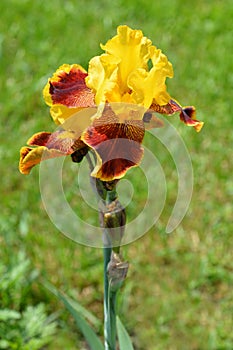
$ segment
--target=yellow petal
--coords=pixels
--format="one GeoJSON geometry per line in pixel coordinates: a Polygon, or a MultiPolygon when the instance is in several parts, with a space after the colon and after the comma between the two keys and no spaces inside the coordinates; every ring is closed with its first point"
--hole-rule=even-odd
{"type": "Polygon", "coordinates": [[[95,99],[96,105],[106,101],[108,98],[119,101],[120,98],[119,89],[117,78],[117,74],[119,59],[111,55],[103,54],[104,55],[94,57],[90,60],[89,64],[88,75],[86,79],[86,83],[88,87],[92,89],[95,94],[95,99]]]}
{"type": "Polygon", "coordinates": [[[59,124],[63,124],[65,121],[66,120],[81,110],[83,109],[81,108],[69,108],[66,106],[59,104],[54,104],[56,105],[52,105],[50,109],[50,113],[55,123],[59,125],[59,124]]]}
{"type": "Polygon", "coordinates": [[[150,57],[152,61],[153,65],[153,67],[156,67],[159,71],[159,69],[163,70],[164,75],[166,75],[166,77],[172,78],[174,74],[172,65],[168,60],[166,56],[166,55],[163,54],[161,50],[156,48],[155,46],[151,46],[150,49],[150,57]]]}
{"type": "Polygon", "coordinates": [[[143,36],[142,30],[134,30],[125,25],[118,27],[117,31],[117,35],[108,41],[105,45],[101,45],[101,48],[111,55],[119,59],[120,59],[118,77],[119,81],[119,85],[122,93],[128,92],[127,79],[131,72],[138,68],[142,68],[146,69],[148,60],[150,55],[149,48],[151,45],[151,40],[143,36]]]}
{"type": "Polygon", "coordinates": [[[171,98],[166,90],[166,86],[165,82],[167,77],[173,77],[173,71],[171,63],[168,61],[166,56],[158,48],[157,50],[153,45],[150,50],[153,66],[149,72],[144,69],[140,68],[132,72],[129,76],[128,81],[128,85],[132,90],[132,98],[134,99],[135,103],[140,104],[147,108],[151,106],[152,102],[160,105],[164,105],[168,103],[171,98]]]}

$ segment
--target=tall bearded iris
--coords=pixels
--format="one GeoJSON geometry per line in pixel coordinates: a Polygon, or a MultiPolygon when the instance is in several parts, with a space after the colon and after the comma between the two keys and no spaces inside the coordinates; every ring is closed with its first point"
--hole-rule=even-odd
{"type": "Polygon", "coordinates": [[[103,181],[110,181],[123,177],[128,169],[139,164],[143,155],[142,143],[145,131],[145,125],[153,122],[153,112],[169,115],[179,112],[180,118],[186,125],[193,126],[197,132],[201,130],[203,123],[195,119],[195,107],[183,107],[168,94],[166,87],[166,78],[173,78],[173,72],[172,65],[164,54],[152,44],[151,40],[145,37],[140,30],[134,30],[125,25],[117,27],[117,35],[100,47],[106,52],[90,59],[88,72],[78,64],[69,65],[65,64],[60,67],[48,81],[43,91],[45,101],[50,107],[50,113],[55,123],[62,125],[55,133],[41,132],[34,135],[27,141],[28,147],[21,147],[19,168],[21,173],[28,174],[34,166],[42,160],[71,154],[74,161],[78,154],[78,162],[91,149],[96,153],[97,163],[91,175],[103,181]],[[71,117],[77,115],[74,125],[68,121],[71,117]],[[122,147],[121,139],[127,141],[127,147],[122,147]],[[87,113],[77,113],[86,109],[87,113]]]}
{"type": "Polygon", "coordinates": [[[129,337],[117,317],[117,294],[126,277],[129,264],[123,260],[120,249],[126,229],[126,211],[118,199],[116,187],[118,180],[123,177],[129,168],[139,165],[143,155],[142,143],[146,128],[159,127],[163,125],[162,121],[154,115],[158,114],[172,115],[178,112],[182,122],[200,131],[203,123],[195,119],[195,107],[183,107],[168,94],[166,87],[166,78],[173,78],[173,67],[161,50],[156,48],[148,38],[144,37],[140,30],[133,30],[127,26],[118,26],[117,35],[100,47],[105,51],[102,55],[94,57],[89,62],[88,72],[78,64],[62,65],[48,81],[43,91],[45,102],[49,105],[52,118],[59,126],[55,132],[40,132],[32,136],[28,141],[28,147],[21,147],[19,168],[22,174],[29,174],[32,168],[43,160],[60,156],[71,155],[73,162],[79,162],[86,156],[91,172],[91,184],[98,198],[99,223],[103,233],[102,237],[104,258],[104,347],[86,322],[66,299],[62,297],[75,317],[91,349],[100,350],[117,350],[117,338],[122,349],[133,349],[129,337]]]}

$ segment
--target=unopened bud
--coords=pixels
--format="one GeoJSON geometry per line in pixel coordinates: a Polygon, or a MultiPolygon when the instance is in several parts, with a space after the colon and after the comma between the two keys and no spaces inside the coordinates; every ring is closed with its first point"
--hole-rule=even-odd
{"type": "Polygon", "coordinates": [[[121,240],[123,236],[125,228],[126,218],[125,210],[117,199],[107,205],[100,208],[100,221],[102,228],[106,229],[105,231],[107,235],[107,239],[112,247],[116,247],[120,246],[121,240]]]}
{"type": "Polygon", "coordinates": [[[114,252],[112,252],[111,257],[111,259],[108,265],[108,277],[111,291],[115,291],[119,289],[124,281],[127,275],[129,264],[128,262],[122,260],[122,259],[121,255],[114,252]]]}

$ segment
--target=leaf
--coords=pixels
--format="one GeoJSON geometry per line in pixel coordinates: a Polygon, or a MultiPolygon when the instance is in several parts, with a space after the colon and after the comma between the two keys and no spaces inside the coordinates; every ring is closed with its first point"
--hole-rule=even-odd
{"type": "Polygon", "coordinates": [[[129,335],[123,324],[118,316],[117,317],[116,321],[117,327],[117,331],[120,348],[120,350],[134,350],[134,348],[129,335]]]}
{"type": "Polygon", "coordinates": [[[79,315],[79,314],[73,307],[65,297],[59,293],[59,299],[63,301],[64,304],[70,313],[71,313],[75,320],[78,327],[83,334],[85,338],[91,349],[92,350],[104,350],[104,348],[100,340],[97,336],[93,330],[82,316],[79,315]]]}
{"type": "MultiPolygon", "coordinates": [[[[101,321],[94,315],[88,310],[77,302],[63,293],[62,294],[66,299],[79,314],[80,314],[91,323],[96,327],[100,327],[101,325],[101,321]]],[[[43,285],[55,295],[59,298],[59,293],[60,293],[53,285],[46,281],[44,281],[43,285]]]]}
{"type": "Polygon", "coordinates": [[[0,310],[0,321],[15,320],[19,319],[21,318],[21,314],[18,312],[14,310],[6,309],[2,310],[0,310]]]}
{"type": "Polygon", "coordinates": [[[50,290],[63,302],[67,309],[71,314],[74,318],[78,327],[82,333],[86,340],[91,350],[104,350],[104,347],[100,340],[95,333],[92,328],[87,322],[80,314],[72,305],[68,298],[59,292],[57,289],[46,282],[45,284],[49,290],[50,290]]]}

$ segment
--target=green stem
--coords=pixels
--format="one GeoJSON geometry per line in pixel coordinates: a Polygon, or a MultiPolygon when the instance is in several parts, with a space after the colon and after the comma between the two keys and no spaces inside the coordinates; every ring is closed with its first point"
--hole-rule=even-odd
{"type": "MultiPolygon", "coordinates": [[[[111,350],[115,350],[116,348],[116,339],[117,335],[116,328],[116,315],[117,297],[117,291],[111,291],[111,288],[109,288],[108,304],[109,308],[108,311],[109,321],[109,325],[110,329],[109,331],[111,338],[111,342],[112,346],[111,350]]],[[[109,283],[109,285],[110,287],[111,283],[109,283]]]]}
{"type": "MultiPolygon", "coordinates": [[[[116,296],[116,292],[111,290],[111,282],[108,277],[108,266],[111,259],[112,252],[111,243],[108,230],[106,227],[103,231],[103,236],[104,234],[103,240],[106,247],[103,248],[104,258],[104,328],[105,346],[105,350],[116,350],[116,302],[117,304],[116,296]]],[[[110,204],[114,200],[116,199],[116,194],[115,190],[107,192],[106,200],[106,204],[110,204]]]]}
{"type": "MultiPolygon", "coordinates": [[[[105,222],[100,209],[100,223],[103,228],[103,242],[104,246],[103,250],[104,260],[104,340],[105,350],[116,350],[116,340],[117,336],[116,327],[116,314],[117,296],[118,286],[116,289],[111,282],[108,273],[109,264],[111,261],[113,251],[119,253],[121,247],[117,247],[111,248],[112,244],[111,229],[115,228],[119,226],[119,219],[114,212],[111,216],[112,219],[108,226],[105,222]]],[[[115,201],[117,197],[116,188],[115,189],[116,182],[109,183],[105,183],[98,179],[91,178],[91,184],[94,191],[97,195],[100,200],[100,207],[104,206],[104,210],[115,201]]],[[[89,164],[90,170],[91,172],[94,166],[91,158],[88,153],[86,157],[89,164]]],[[[119,229],[119,234],[121,233],[119,229]]]]}
{"type": "Polygon", "coordinates": [[[104,248],[103,247],[104,259],[104,330],[105,346],[105,350],[115,350],[114,340],[112,336],[112,326],[111,328],[112,321],[111,302],[109,297],[110,295],[109,287],[108,272],[107,270],[109,262],[110,262],[112,249],[108,247],[104,248]]]}

